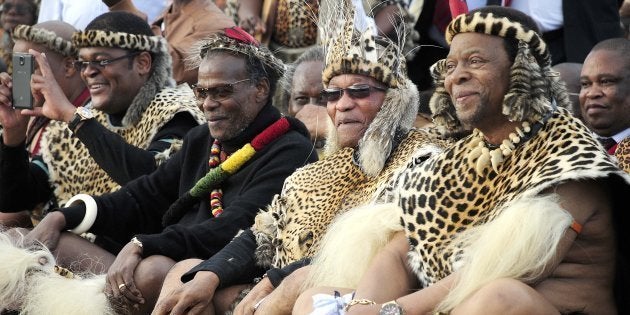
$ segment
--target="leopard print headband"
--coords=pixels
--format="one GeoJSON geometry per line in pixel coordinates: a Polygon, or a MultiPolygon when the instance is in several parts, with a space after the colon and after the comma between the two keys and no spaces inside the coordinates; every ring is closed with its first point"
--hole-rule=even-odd
{"type": "Polygon", "coordinates": [[[77,48],[92,47],[103,47],[120,48],[128,50],[132,50],[147,51],[155,53],[162,53],[162,47],[166,45],[165,41],[162,37],[137,34],[133,34],[122,32],[116,32],[97,30],[89,30],[87,31],[76,32],[72,37],[72,42],[77,48]]]}
{"type": "Polygon", "coordinates": [[[549,51],[546,44],[541,37],[536,31],[526,28],[520,23],[513,21],[506,17],[500,17],[488,12],[473,12],[475,13],[462,14],[453,19],[445,31],[445,40],[450,45],[454,36],[460,33],[473,32],[502,37],[505,38],[513,38],[520,42],[526,43],[541,67],[551,64],[551,59],[549,51]]]}
{"type": "MultiPolygon", "coordinates": [[[[503,100],[502,113],[507,116],[510,121],[517,121],[542,122],[549,112],[553,110],[554,104],[561,107],[569,107],[570,103],[565,85],[559,79],[559,75],[551,69],[551,58],[546,44],[537,32],[526,27],[522,24],[505,17],[499,17],[489,12],[475,11],[470,13],[457,16],[448,26],[445,35],[446,41],[450,44],[455,36],[460,33],[473,32],[506,38],[515,39],[518,43],[518,50],[510,71],[510,86],[503,100]]],[[[431,72],[436,88],[430,102],[434,122],[448,132],[461,131],[463,127],[457,117],[455,108],[444,84],[446,74],[445,59],[439,61],[431,67],[431,72]]]]}
{"type": "Polygon", "coordinates": [[[26,25],[17,25],[14,30],[12,36],[14,41],[23,40],[44,46],[49,49],[58,53],[65,57],[69,57],[76,56],[77,50],[71,41],[65,40],[53,32],[44,29],[26,25]]]}

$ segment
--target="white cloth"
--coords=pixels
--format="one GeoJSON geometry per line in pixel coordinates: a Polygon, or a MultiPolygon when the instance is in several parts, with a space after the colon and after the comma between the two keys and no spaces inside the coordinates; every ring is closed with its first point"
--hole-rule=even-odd
{"type": "MultiPolygon", "coordinates": [[[[72,25],[76,28],[82,30],[96,17],[108,11],[108,7],[100,0],[42,0],[40,6],[40,10],[38,19],[38,23],[51,20],[60,20],[68,23],[72,25]]],[[[137,8],[148,16],[148,22],[153,21],[166,7],[169,0],[133,0],[134,4],[137,8]]]]}
{"type": "Polygon", "coordinates": [[[630,137],[630,128],[627,128],[621,132],[614,135],[611,137],[617,142],[615,143],[619,143],[624,139],[628,137],[630,137]]]}
{"type": "MultiPolygon", "coordinates": [[[[525,13],[532,17],[536,22],[538,27],[542,33],[559,29],[563,26],[562,0],[512,0],[510,6],[510,7],[525,13]]],[[[467,0],[467,5],[470,11],[471,10],[481,7],[486,6],[488,0],[467,0]]]]}
{"type": "Polygon", "coordinates": [[[317,294],[312,297],[313,301],[313,310],[309,315],[345,315],[344,307],[353,299],[354,292],[341,296],[326,294],[317,294]]]}

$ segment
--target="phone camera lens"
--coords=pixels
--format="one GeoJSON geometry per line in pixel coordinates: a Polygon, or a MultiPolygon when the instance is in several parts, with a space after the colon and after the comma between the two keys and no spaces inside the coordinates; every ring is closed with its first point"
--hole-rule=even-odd
{"type": "Polygon", "coordinates": [[[25,63],[25,58],[22,56],[20,56],[19,61],[20,65],[24,65],[25,63]]]}

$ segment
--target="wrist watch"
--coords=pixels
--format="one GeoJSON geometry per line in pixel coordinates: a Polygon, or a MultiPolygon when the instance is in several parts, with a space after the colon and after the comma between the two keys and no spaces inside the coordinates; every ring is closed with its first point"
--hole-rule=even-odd
{"type": "Polygon", "coordinates": [[[395,300],[382,304],[381,308],[379,312],[379,315],[404,315],[405,313],[401,306],[397,304],[398,303],[395,300]]]}
{"type": "Polygon", "coordinates": [[[79,124],[80,123],[86,120],[94,118],[94,116],[92,112],[89,108],[83,107],[77,107],[74,115],[70,121],[68,122],[68,126],[70,130],[72,130],[74,133],[79,124]]]}

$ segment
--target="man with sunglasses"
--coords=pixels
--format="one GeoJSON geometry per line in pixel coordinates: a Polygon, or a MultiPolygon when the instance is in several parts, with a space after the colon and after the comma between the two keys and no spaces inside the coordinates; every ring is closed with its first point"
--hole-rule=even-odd
{"type": "MultiPolygon", "coordinates": [[[[398,44],[377,35],[371,27],[362,33],[357,30],[347,34],[348,25],[332,25],[326,23],[351,22],[354,8],[348,1],[345,8],[341,7],[328,13],[340,15],[320,17],[320,23],[334,38],[327,38],[322,42],[329,43],[321,80],[324,87],[319,96],[326,102],[328,115],[333,123],[328,134],[324,159],[298,170],[286,180],[282,191],[265,210],[257,214],[253,227],[240,234],[221,251],[203,262],[197,259],[187,260],[177,264],[169,274],[165,282],[154,314],[184,314],[186,310],[224,312],[234,302],[239,302],[234,314],[250,314],[257,311],[266,314],[288,314],[304,283],[310,258],[318,253],[319,244],[333,219],[351,209],[374,201],[379,193],[379,189],[402,167],[410,161],[410,157],[419,146],[432,145],[427,154],[438,151],[443,142],[433,138],[427,132],[411,130],[417,112],[418,92],[415,85],[406,77],[403,52],[398,44]],[[242,301],[235,300],[239,291],[252,289],[242,301]]],[[[383,220],[366,217],[361,219],[374,224],[383,220]]],[[[423,157],[418,157],[415,165],[422,162],[423,157]]],[[[372,237],[366,233],[365,238],[372,237]]],[[[392,214],[381,214],[388,217],[392,214]]]]}
{"type": "MultiPolygon", "coordinates": [[[[64,204],[74,195],[80,193],[99,194],[112,191],[138,177],[153,171],[181,146],[181,140],[190,129],[202,123],[204,119],[190,89],[173,89],[170,74],[170,59],[163,40],[152,35],[148,24],[132,14],[124,12],[110,12],[94,20],[86,32],[74,34],[72,43],[65,43],[78,50],[79,60],[57,60],[56,56],[42,54],[35,50],[36,46],[23,48],[35,55],[37,71],[32,75],[31,86],[37,105],[34,109],[21,111],[21,115],[39,115],[51,120],[40,147],[38,163],[29,168],[17,160],[6,160],[5,176],[0,180],[0,202],[2,211],[19,211],[33,208],[40,203],[49,202],[48,209],[64,204]],[[91,99],[87,105],[76,107],[63,91],[71,88],[69,78],[55,76],[61,69],[81,77],[91,99]],[[128,36],[131,42],[118,42],[105,36],[106,31],[119,32],[116,36],[128,36]]],[[[24,135],[4,134],[5,146],[19,147],[24,135]]],[[[45,42],[52,39],[39,39],[45,42]]]]}
{"type": "MultiPolygon", "coordinates": [[[[284,71],[284,64],[243,30],[234,26],[199,43],[196,59],[191,61],[199,66],[198,82],[194,89],[198,103],[205,113],[207,124],[193,129],[187,134],[180,151],[151,174],[132,181],[116,192],[95,197],[81,193],[71,199],[68,207],[50,213],[26,236],[40,241],[54,251],[61,265],[79,264],[78,270],[90,270],[99,273],[107,272],[105,291],[113,299],[113,304],[126,306],[129,311],[145,314],[151,311],[168,270],[176,261],[194,257],[211,257],[231,240],[237,232],[250,226],[257,211],[270,203],[273,196],[281,190],[284,180],[299,167],[318,158],[312,153],[306,128],[297,119],[282,117],[271,102],[277,80],[284,71]],[[61,232],[69,229],[75,234],[90,232],[97,235],[96,244],[92,244],[70,233],[61,232]],[[81,264],[90,264],[95,259],[105,269],[81,264]]],[[[54,296],[60,293],[46,291],[43,296],[54,296]]],[[[79,280],[75,286],[85,284],[79,280]]]]}

